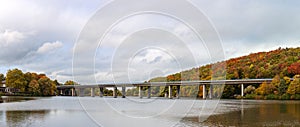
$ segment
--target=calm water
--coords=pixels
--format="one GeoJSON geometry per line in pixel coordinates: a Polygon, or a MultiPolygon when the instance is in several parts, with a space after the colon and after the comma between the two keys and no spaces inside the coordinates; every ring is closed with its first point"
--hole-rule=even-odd
{"type": "Polygon", "coordinates": [[[149,99],[127,98],[126,99],[118,98],[80,97],[59,97],[39,98],[3,97],[2,102],[5,102],[0,104],[0,127],[11,126],[11,127],[22,126],[38,127],[42,126],[49,127],[70,127],[68,126],[76,127],[89,126],[87,127],[106,126],[120,126],[124,127],[141,126],[195,126],[253,126],[300,126],[300,101],[265,101],[243,100],[189,100],[185,99],[175,100],[156,98],[149,99]]]}

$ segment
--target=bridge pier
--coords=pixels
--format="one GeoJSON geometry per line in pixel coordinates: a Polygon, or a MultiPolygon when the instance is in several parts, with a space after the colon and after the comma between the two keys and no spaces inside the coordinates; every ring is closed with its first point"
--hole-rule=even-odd
{"type": "Polygon", "coordinates": [[[244,95],[244,86],[245,85],[241,84],[241,97],[245,96],[244,95]]]}
{"type": "Polygon", "coordinates": [[[63,90],[60,90],[60,95],[63,95],[63,90]]]}
{"type": "Polygon", "coordinates": [[[203,99],[206,99],[206,86],[204,85],[202,85],[203,89],[202,93],[203,91],[203,99]]]}
{"type": "Polygon", "coordinates": [[[75,88],[72,88],[71,91],[71,96],[75,96],[75,88]]]}
{"type": "Polygon", "coordinates": [[[95,92],[94,88],[91,88],[91,97],[95,97],[95,92]]]}
{"type": "Polygon", "coordinates": [[[103,97],[104,93],[104,88],[103,87],[99,87],[100,91],[99,93],[99,97],[103,97]]]}
{"type": "Polygon", "coordinates": [[[169,99],[172,99],[172,86],[170,84],[169,89],[169,99]]]}
{"type": "Polygon", "coordinates": [[[138,86],[139,94],[139,98],[142,98],[142,86],[138,86]]]}
{"type": "Polygon", "coordinates": [[[211,83],[209,90],[209,98],[212,99],[213,97],[213,85],[211,83]]]}
{"type": "Polygon", "coordinates": [[[117,89],[116,85],[113,89],[113,97],[116,98],[117,98],[117,89]]]}
{"type": "Polygon", "coordinates": [[[180,85],[177,85],[177,87],[176,98],[179,99],[180,97],[180,85]]]}
{"type": "Polygon", "coordinates": [[[122,88],[122,98],[125,98],[126,96],[126,87],[124,85],[122,88]]]}
{"type": "Polygon", "coordinates": [[[147,98],[151,98],[151,86],[148,86],[148,91],[147,89],[148,94],[147,92],[147,98]]]}

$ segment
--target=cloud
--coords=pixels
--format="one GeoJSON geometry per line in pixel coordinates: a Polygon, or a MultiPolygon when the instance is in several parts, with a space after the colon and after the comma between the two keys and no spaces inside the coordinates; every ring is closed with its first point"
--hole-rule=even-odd
{"type": "MultiPolygon", "coordinates": [[[[159,76],[166,75],[197,66],[213,62],[207,49],[205,43],[198,39],[188,27],[177,21],[173,20],[166,16],[149,14],[141,15],[130,17],[119,22],[108,32],[101,45],[81,45],[73,46],[82,29],[89,19],[96,11],[99,7],[104,6],[107,1],[93,1],[85,2],[81,0],[69,2],[56,0],[52,1],[49,0],[41,1],[32,0],[26,1],[7,0],[9,1],[0,1],[0,60],[1,70],[6,70],[12,67],[17,67],[27,71],[44,72],[52,78],[55,78],[62,82],[72,79],[73,73],[78,76],[78,82],[91,82],[95,79],[100,82],[110,82],[115,79],[120,82],[129,80],[136,81],[142,81],[147,80],[156,75],[152,72],[159,72],[159,76]],[[148,47],[158,47],[161,51],[142,49],[148,47]],[[75,57],[80,56],[79,59],[73,60],[73,49],[76,49],[75,57]],[[161,28],[156,31],[139,31],[142,29],[154,29],[161,28]],[[167,39],[171,36],[175,36],[180,37],[177,39],[167,39]],[[73,61],[76,68],[71,69],[73,61]],[[162,31],[169,32],[170,34],[165,33],[162,31]]],[[[226,1],[218,0],[214,1],[198,0],[191,1],[204,12],[218,31],[222,40],[225,53],[228,58],[249,54],[249,53],[274,49],[280,47],[295,47],[300,46],[300,19],[298,12],[300,12],[299,1],[291,1],[287,2],[279,0],[254,1],[248,0],[242,2],[231,0],[226,1]]],[[[87,36],[94,36],[90,32],[87,36]]],[[[95,38],[88,38],[87,42],[95,38]]],[[[110,17],[101,17],[102,20],[110,17]]],[[[201,24],[201,20],[196,22],[201,24]]],[[[91,31],[97,35],[97,32],[91,31]]],[[[112,16],[108,14],[105,16],[112,16]]]]}
{"type": "Polygon", "coordinates": [[[15,44],[20,42],[23,41],[26,37],[26,35],[23,35],[25,34],[20,32],[15,30],[16,31],[12,30],[5,30],[4,32],[0,33],[0,47],[3,48],[8,46],[9,45],[15,44]]]}
{"type": "Polygon", "coordinates": [[[29,54],[34,50],[37,48],[38,44],[33,42],[34,41],[30,41],[32,36],[35,35],[33,32],[28,32],[16,30],[5,29],[4,31],[0,32],[0,46],[1,50],[0,51],[0,55],[1,59],[0,60],[0,64],[9,65],[15,65],[16,63],[21,61],[22,63],[22,59],[29,54]]]}
{"type": "Polygon", "coordinates": [[[211,20],[223,41],[224,48],[227,58],[230,58],[248,54],[252,52],[256,52],[276,49],[280,46],[286,46],[299,47],[300,43],[296,44],[293,42],[299,42],[300,38],[300,29],[296,29],[300,27],[300,17],[297,16],[300,9],[295,6],[300,4],[300,1],[284,1],[278,0],[270,1],[272,0],[258,1],[246,0],[242,2],[238,2],[233,0],[221,1],[223,0],[207,1],[203,0],[197,1],[198,0],[193,0],[196,6],[200,8],[211,20]]]}
{"type": "Polygon", "coordinates": [[[63,43],[59,41],[54,41],[56,42],[49,42],[45,43],[40,47],[38,48],[37,53],[41,54],[53,52],[53,50],[56,50],[62,47],[63,45],[63,43]]]}

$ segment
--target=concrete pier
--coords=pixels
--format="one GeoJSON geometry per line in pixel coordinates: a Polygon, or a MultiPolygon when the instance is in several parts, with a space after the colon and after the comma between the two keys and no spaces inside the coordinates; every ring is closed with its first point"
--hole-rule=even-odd
{"type": "Polygon", "coordinates": [[[148,86],[147,94],[147,98],[151,98],[151,86],[148,86]]]}
{"type": "Polygon", "coordinates": [[[123,86],[122,89],[122,98],[125,98],[126,96],[126,87],[123,86]]]}
{"type": "Polygon", "coordinates": [[[171,84],[169,87],[169,97],[167,98],[172,99],[173,95],[172,97],[172,89],[173,91],[171,84]]]}
{"type": "Polygon", "coordinates": [[[179,85],[175,87],[177,87],[176,96],[178,100],[180,97],[180,86],[179,85]]]}
{"type": "Polygon", "coordinates": [[[91,88],[91,97],[95,97],[95,92],[94,88],[91,88]]]}
{"type": "Polygon", "coordinates": [[[113,97],[116,98],[117,98],[117,87],[115,86],[113,90],[113,97]]]}
{"type": "Polygon", "coordinates": [[[206,99],[206,86],[204,85],[202,85],[203,89],[202,93],[203,91],[203,99],[206,99]]]}
{"type": "Polygon", "coordinates": [[[245,85],[241,84],[241,95],[243,98],[244,94],[244,86],[245,85]]]}
{"type": "Polygon", "coordinates": [[[142,86],[138,86],[139,96],[139,98],[142,98],[142,86]]]}
{"type": "Polygon", "coordinates": [[[75,96],[75,88],[73,88],[71,89],[71,93],[72,95],[70,96],[75,96]]]}

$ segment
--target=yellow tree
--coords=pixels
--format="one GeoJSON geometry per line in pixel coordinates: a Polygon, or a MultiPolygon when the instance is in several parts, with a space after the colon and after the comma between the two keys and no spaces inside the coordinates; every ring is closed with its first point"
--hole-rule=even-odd
{"type": "Polygon", "coordinates": [[[300,94],[300,75],[296,75],[295,74],[294,79],[290,84],[287,91],[288,94],[300,94]]]}
{"type": "Polygon", "coordinates": [[[64,85],[80,85],[76,82],[71,80],[69,80],[65,82],[64,85]]]}
{"type": "Polygon", "coordinates": [[[56,94],[55,93],[56,87],[54,82],[52,81],[47,77],[43,77],[39,79],[38,82],[41,94],[44,96],[48,96],[56,94]]]}
{"type": "Polygon", "coordinates": [[[265,82],[263,82],[255,91],[255,93],[261,95],[265,95],[272,94],[274,92],[275,88],[272,84],[269,84],[265,82]]]}
{"type": "Polygon", "coordinates": [[[31,80],[29,84],[28,92],[33,94],[36,95],[40,95],[41,93],[38,81],[34,79],[35,80],[31,80]]]}
{"type": "Polygon", "coordinates": [[[7,74],[5,75],[7,76],[6,79],[6,83],[7,87],[10,87],[20,89],[21,92],[25,92],[28,85],[28,82],[27,82],[25,77],[22,71],[18,69],[14,69],[12,70],[8,70],[7,74]]]}

